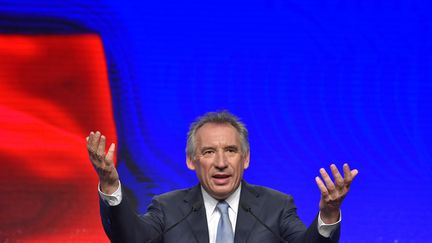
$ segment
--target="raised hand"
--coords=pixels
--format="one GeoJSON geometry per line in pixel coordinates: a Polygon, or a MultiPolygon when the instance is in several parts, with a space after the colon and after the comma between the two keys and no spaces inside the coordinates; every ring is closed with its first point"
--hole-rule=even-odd
{"type": "Polygon", "coordinates": [[[98,130],[96,133],[92,132],[89,135],[86,139],[87,141],[87,148],[89,155],[90,160],[97,173],[99,177],[101,191],[107,194],[111,194],[116,191],[119,186],[119,176],[117,171],[114,165],[114,159],[115,145],[113,142],[110,146],[107,152],[105,152],[106,144],[106,137],[102,135],[98,130]]]}
{"type": "Polygon", "coordinates": [[[343,167],[344,177],[342,177],[337,168],[333,163],[330,167],[334,179],[334,183],[324,168],[320,169],[321,178],[317,176],[315,179],[318,186],[321,192],[321,197],[319,205],[321,214],[321,218],[325,223],[329,224],[334,223],[338,221],[340,216],[340,207],[350,188],[352,182],[358,173],[358,169],[351,170],[348,164],[344,164],[343,167]]]}

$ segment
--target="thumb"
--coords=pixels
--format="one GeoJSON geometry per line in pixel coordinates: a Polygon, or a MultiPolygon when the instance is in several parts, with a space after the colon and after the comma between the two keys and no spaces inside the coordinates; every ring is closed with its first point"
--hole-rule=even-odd
{"type": "Polygon", "coordinates": [[[109,148],[107,153],[105,157],[105,160],[109,166],[110,165],[114,162],[113,161],[115,149],[115,145],[116,144],[112,143],[109,148]]]}

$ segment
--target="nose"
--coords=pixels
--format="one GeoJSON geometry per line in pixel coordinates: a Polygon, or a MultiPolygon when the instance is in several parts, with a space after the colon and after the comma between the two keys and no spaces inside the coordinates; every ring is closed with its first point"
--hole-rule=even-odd
{"type": "Polygon", "coordinates": [[[218,151],[216,154],[214,164],[217,169],[222,170],[228,167],[228,163],[227,158],[224,152],[225,151],[218,151]]]}

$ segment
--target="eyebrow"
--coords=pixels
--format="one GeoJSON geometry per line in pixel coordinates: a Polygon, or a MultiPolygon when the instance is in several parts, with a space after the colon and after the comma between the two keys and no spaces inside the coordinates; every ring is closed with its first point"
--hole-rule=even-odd
{"type": "Polygon", "coordinates": [[[239,147],[235,145],[229,145],[223,148],[226,149],[232,149],[239,150],[239,147]]]}
{"type": "Polygon", "coordinates": [[[206,150],[213,149],[214,151],[215,148],[211,146],[208,146],[200,148],[200,152],[202,152],[206,150]]]}
{"type": "MultiPolygon", "coordinates": [[[[200,152],[202,152],[206,150],[213,149],[211,150],[215,150],[215,147],[213,146],[207,146],[200,148],[200,152]]],[[[236,145],[229,145],[222,148],[225,149],[232,149],[239,150],[239,147],[236,145]]]]}

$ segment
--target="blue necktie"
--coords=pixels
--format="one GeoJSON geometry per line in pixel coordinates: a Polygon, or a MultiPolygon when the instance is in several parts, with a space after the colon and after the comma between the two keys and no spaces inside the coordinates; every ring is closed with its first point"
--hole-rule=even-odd
{"type": "Polygon", "coordinates": [[[216,239],[216,243],[233,243],[234,241],[234,236],[232,226],[229,218],[228,211],[229,206],[225,201],[221,201],[216,206],[219,211],[221,215],[218,225],[216,239]]]}

